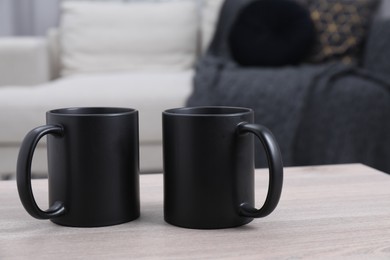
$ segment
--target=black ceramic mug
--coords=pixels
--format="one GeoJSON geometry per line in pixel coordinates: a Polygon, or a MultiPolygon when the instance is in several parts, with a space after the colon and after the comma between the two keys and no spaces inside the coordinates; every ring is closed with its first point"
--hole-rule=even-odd
{"type": "Polygon", "coordinates": [[[64,226],[92,227],[112,225],[127,222],[137,218],[140,214],[139,189],[139,162],[138,111],[127,108],[102,108],[67,108],[48,111],[46,115],[46,125],[35,128],[27,134],[20,148],[17,164],[17,184],[20,198],[23,205],[30,215],[39,219],[49,219],[53,222],[64,226]],[[33,154],[36,146],[40,139],[47,134],[49,198],[50,209],[43,211],[38,207],[33,196],[31,182],[31,166],[33,154]]]}
{"type": "Polygon", "coordinates": [[[278,204],[282,190],[283,176],[283,167],[282,160],[278,145],[271,132],[263,126],[254,123],[254,114],[252,110],[247,108],[225,107],[193,107],[167,110],[163,112],[163,145],[164,167],[164,213],[165,221],[176,226],[204,229],[236,227],[248,223],[255,218],[264,217],[271,213],[278,204]],[[254,187],[254,142],[253,135],[260,139],[266,152],[269,166],[269,186],[267,196],[264,204],[259,210],[254,207],[255,196],[254,187]]]}

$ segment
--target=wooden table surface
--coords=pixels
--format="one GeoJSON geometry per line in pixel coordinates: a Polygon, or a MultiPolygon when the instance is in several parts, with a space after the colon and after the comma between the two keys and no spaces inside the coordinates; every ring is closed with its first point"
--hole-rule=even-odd
{"type": "MultiPolygon", "coordinates": [[[[46,220],[33,219],[24,210],[19,200],[15,181],[0,181],[0,259],[168,259],[348,259],[390,259],[390,175],[359,164],[348,165],[286,168],[283,194],[279,206],[271,215],[262,219],[257,219],[245,226],[237,228],[214,230],[194,230],[175,227],[165,223],[163,219],[163,180],[161,174],[141,175],[141,218],[125,224],[99,228],[74,228],[58,226],[46,220]]],[[[256,176],[256,199],[259,206],[266,191],[268,178],[266,170],[258,170],[256,176]]],[[[35,194],[40,205],[47,205],[47,180],[34,180],[33,185],[35,194]]]]}

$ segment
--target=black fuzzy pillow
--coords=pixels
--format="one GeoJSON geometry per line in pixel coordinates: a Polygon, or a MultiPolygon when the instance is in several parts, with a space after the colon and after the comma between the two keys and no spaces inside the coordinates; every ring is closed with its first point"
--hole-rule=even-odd
{"type": "Polygon", "coordinates": [[[250,3],[241,10],[232,26],[228,39],[229,44],[232,56],[240,65],[247,66],[280,66],[300,63],[310,51],[315,39],[316,31],[308,10],[298,3],[291,0],[257,0],[250,3]]]}

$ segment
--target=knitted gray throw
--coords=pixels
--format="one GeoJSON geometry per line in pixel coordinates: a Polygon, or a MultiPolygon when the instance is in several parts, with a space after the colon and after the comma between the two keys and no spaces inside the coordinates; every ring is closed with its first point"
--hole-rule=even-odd
{"type": "MultiPolygon", "coordinates": [[[[245,68],[238,65],[232,60],[226,40],[229,30],[240,8],[251,0],[227,0],[222,7],[220,18],[214,38],[208,50],[198,63],[194,80],[194,90],[187,103],[188,106],[239,106],[252,108],[255,112],[255,121],[269,128],[274,134],[280,145],[285,166],[360,162],[390,173],[390,69],[388,65],[390,58],[390,21],[379,21],[372,26],[365,52],[364,66],[347,65],[340,63],[329,63],[317,65],[307,64],[274,68],[245,68]]],[[[257,154],[256,167],[266,167],[267,163],[259,141],[256,145],[257,154]]]]}

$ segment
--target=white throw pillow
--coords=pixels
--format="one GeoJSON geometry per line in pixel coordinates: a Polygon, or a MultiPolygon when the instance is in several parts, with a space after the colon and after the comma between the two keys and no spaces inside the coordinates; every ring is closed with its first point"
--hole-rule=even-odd
{"type": "Polygon", "coordinates": [[[181,1],[143,2],[85,2],[67,1],[63,2],[60,29],[60,42],[62,50],[61,58],[62,66],[62,75],[93,72],[130,71],[174,71],[192,68],[196,58],[198,21],[197,16],[197,6],[194,0],[181,1]]]}

